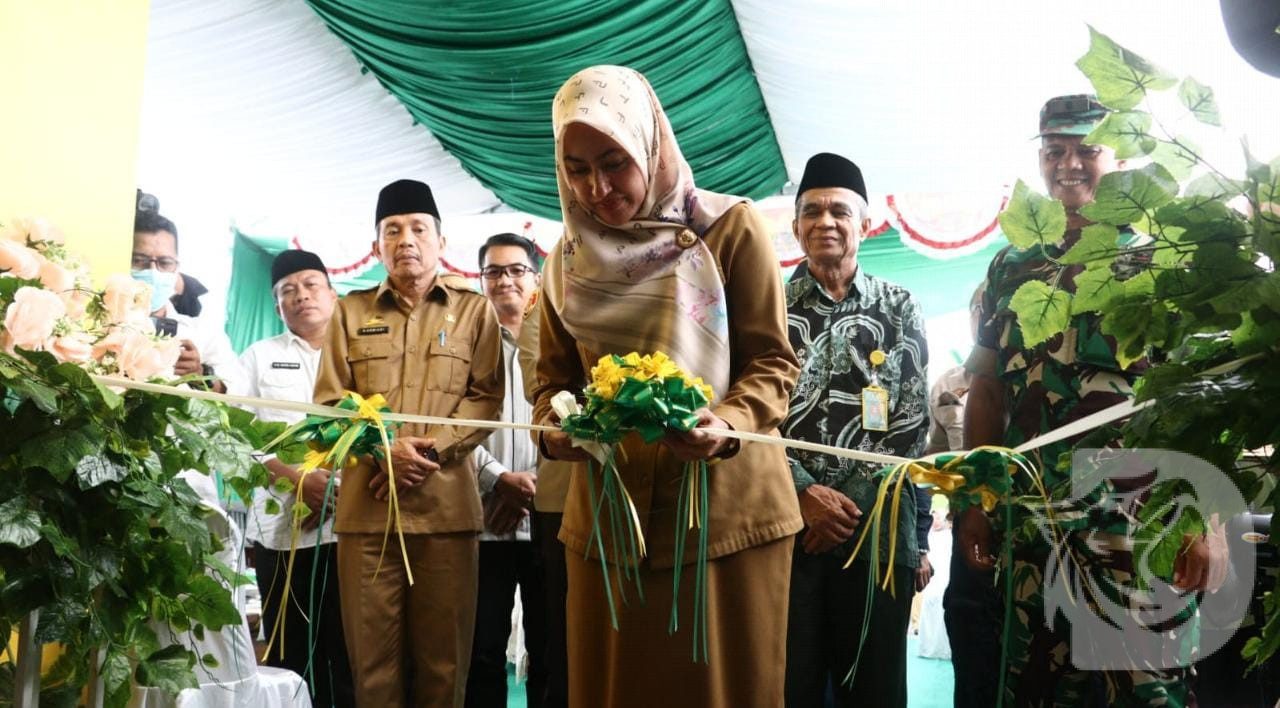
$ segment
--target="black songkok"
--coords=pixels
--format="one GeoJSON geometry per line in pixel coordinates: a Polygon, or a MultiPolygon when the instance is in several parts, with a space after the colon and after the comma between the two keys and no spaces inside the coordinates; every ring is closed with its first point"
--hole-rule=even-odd
{"type": "Polygon", "coordinates": [[[386,216],[417,213],[424,213],[432,215],[439,219],[440,215],[429,186],[419,181],[404,179],[387,184],[379,193],[375,215],[375,228],[386,216]]]}
{"type": "Polygon", "coordinates": [[[309,270],[317,270],[327,275],[327,271],[321,259],[314,253],[296,249],[289,249],[283,251],[276,256],[272,263],[271,271],[272,285],[278,283],[281,279],[300,271],[309,270]]]}
{"type": "Polygon", "coordinates": [[[861,195],[864,201],[869,201],[866,188],[861,171],[855,163],[841,156],[831,153],[817,153],[808,160],[796,194],[797,202],[808,189],[836,187],[849,189],[861,195]]]}

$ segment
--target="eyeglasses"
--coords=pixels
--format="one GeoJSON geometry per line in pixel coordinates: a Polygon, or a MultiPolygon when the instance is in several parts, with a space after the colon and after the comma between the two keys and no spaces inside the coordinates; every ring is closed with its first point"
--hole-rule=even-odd
{"type": "Polygon", "coordinates": [[[148,270],[154,263],[156,270],[164,272],[173,272],[177,270],[179,263],[177,259],[165,256],[159,257],[153,257],[138,253],[133,253],[131,263],[134,270],[148,270]]]}
{"type": "Polygon", "coordinates": [[[481,274],[485,279],[494,280],[500,279],[504,274],[513,280],[520,278],[528,274],[537,272],[532,268],[522,264],[513,264],[505,266],[489,266],[482,269],[481,274]]]}

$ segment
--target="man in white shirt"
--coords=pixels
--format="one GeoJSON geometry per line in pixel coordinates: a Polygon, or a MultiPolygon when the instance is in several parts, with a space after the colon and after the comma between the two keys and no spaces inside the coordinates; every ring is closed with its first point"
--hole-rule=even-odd
{"type": "MultiPolygon", "coordinates": [[[[336,478],[330,486],[331,471],[317,469],[302,479],[302,500],[312,512],[302,522],[286,613],[286,633],[268,655],[267,664],[296,671],[308,681],[315,706],[354,706],[354,691],[342,628],[333,517],[338,489],[336,478]]],[[[273,293],[287,332],[252,344],[239,359],[246,376],[246,396],[311,403],[324,338],[337,298],[322,261],[315,254],[299,250],[285,250],[272,263],[273,293]]],[[[263,623],[269,635],[276,623],[281,607],[296,491],[283,494],[270,488],[256,492],[245,533],[253,543],[256,574],[263,601],[263,623]],[[279,513],[268,513],[267,507],[279,505],[279,513]]],[[[273,479],[287,479],[296,487],[301,477],[295,468],[272,457],[264,462],[273,479]]],[[[260,420],[294,423],[304,417],[301,413],[263,408],[254,410],[260,420]]]]}
{"type": "Polygon", "coordinates": [[[166,334],[181,340],[181,354],[173,372],[178,376],[202,375],[208,378],[208,388],[220,393],[239,389],[241,374],[235,353],[225,333],[201,320],[177,313],[170,299],[174,293],[178,277],[177,230],[173,222],[154,211],[138,211],[135,217],[131,272],[133,279],[149,284],[152,291],[151,312],[157,333],[166,334]]]}
{"type": "MultiPolygon", "coordinates": [[[[520,588],[525,641],[529,656],[527,705],[531,708],[541,707],[546,688],[546,622],[543,571],[538,546],[532,542],[532,506],[537,487],[537,449],[527,431],[496,430],[476,452],[478,482],[484,507],[485,529],[480,535],[479,578],[475,631],[466,696],[466,708],[507,708],[506,653],[516,586],[520,588]]],[[[502,421],[529,424],[533,412],[525,396],[522,371],[517,362],[517,340],[526,312],[539,286],[534,243],[516,234],[505,233],[490,237],[478,252],[484,291],[500,322],[505,385],[502,421]]]]}

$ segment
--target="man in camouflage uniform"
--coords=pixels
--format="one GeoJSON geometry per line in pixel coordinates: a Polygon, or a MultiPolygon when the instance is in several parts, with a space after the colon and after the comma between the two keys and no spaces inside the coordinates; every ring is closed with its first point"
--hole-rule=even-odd
{"type": "MultiPolygon", "coordinates": [[[[1090,95],[1051,98],[1040,112],[1040,167],[1050,195],[1064,203],[1068,221],[1064,242],[1056,246],[1037,246],[1021,251],[1008,247],[997,254],[989,267],[981,308],[977,345],[966,365],[973,377],[965,419],[966,448],[989,444],[1013,447],[1130,398],[1133,383],[1147,366],[1145,359],[1122,367],[1117,360],[1115,338],[1103,334],[1097,313],[1074,314],[1066,331],[1034,346],[1027,346],[1009,300],[1023,283],[1039,279],[1074,294],[1083,265],[1061,267],[1054,261],[1078,242],[1088,221],[1078,210],[1091,201],[1103,175],[1124,167],[1110,148],[1081,142],[1108,112],[1090,95]]],[[[1099,589],[1120,608],[1134,608],[1120,593],[1134,585],[1128,508],[1101,502],[1142,486],[1105,478],[1091,494],[1056,512],[1057,526],[1068,535],[1066,545],[1080,564],[1078,573],[1065,571],[1045,578],[1053,550],[1039,532],[1014,534],[1012,577],[1013,620],[1005,633],[1008,657],[1004,699],[1006,705],[1194,706],[1196,701],[1185,680],[1186,669],[1159,669],[1142,659],[1188,648],[1171,646],[1155,628],[1124,639],[1133,661],[1123,670],[1085,671],[1075,667],[1072,656],[1090,656],[1090,647],[1073,645],[1068,613],[1094,612],[1105,618],[1088,593],[1099,589]],[[1045,620],[1046,586],[1067,581],[1084,588],[1088,607],[1056,609],[1048,626],[1045,620]],[[1151,645],[1131,647],[1130,640],[1151,645]]],[[[991,570],[998,547],[990,523],[979,508],[971,508],[959,519],[956,552],[976,570],[991,570]]],[[[1056,499],[1066,498],[1071,489],[1071,465],[1059,466],[1059,457],[1080,440],[1071,439],[1039,448],[1028,455],[1056,499]]],[[[1149,264],[1142,251],[1121,253],[1113,270],[1121,280],[1142,271],[1149,264]]],[[[997,664],[1001,637],[998,621],[982,641],[980,628],[971,627],[977,644],[995,647],[997,664]]],[[[1105,447],[1114,436],[1099,432],[1090,447],[1105,447]]],[[[1020,494],[1035,494],[1025,475],[1019,474],[1020,494]]],[[[1121,232],[1117,248],[1134,245],[1134,234],[1121,232]]],[[[1188,555],[1203,559],[1202,542],[1196,541],[1188,555]]],[[[1186,609],[1166,626],[1186,621],[1191,613],[1186,609]]],[[[1003,593],[1007,578],[1001,574],[995,592],[1003,593]]],[[[995,686],[988,686],[988,705],[994,702],[995,686]]],[[[968,677],[956,676],[959,687],[968,677]]]]}

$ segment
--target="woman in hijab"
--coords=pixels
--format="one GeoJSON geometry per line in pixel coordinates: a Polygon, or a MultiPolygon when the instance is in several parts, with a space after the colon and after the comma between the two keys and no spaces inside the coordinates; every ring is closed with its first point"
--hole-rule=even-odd
{"type": "MultiPolygon", "coordinates": [[[[553,101],[557,176],[565,233],[546,264],[534,417],[544,423],[557,423],[549,401],[560,390],[581,391],[600,355],[665,352],[688,374],[705,378],[716,394],[709,407],[698,410],[698,428],[686,434],[670,433],[658,444],[646,445],[634,433],[622,441],[618,472],[635,503],[648,552],[640,567],[645,602],[629,591],[624,605],[612,566],[609,575],[620,628],[613,630],[600,561],[588,544],[592,527],[585,454],[563,433],[545,433],[540,443],[550,458],[576,461],[560,535],[567,548],[569,697],[572,707],[779,706],[783,701],[787,604],[793,535],[803,527],[783,448],[735,441],[701,429],[718,427],[773,435],[784,416],[799,367],[786,335],[784,293],[768,225],[745,199],[698,190],[660,103],[644,76],[628,68],[596,65],[569,78],[553,101]],[[669,636],[674,566],[693,563],[693,550],[675,558],[676,507],[686,461],[710,461],[707,590],[709,656],[705,663],[693,662],[693,567],[686,568],[678,600],[681,630],[669,636]]],[[[607,562],[617,564],[608,530],[603,528],[607,562]]]]}

